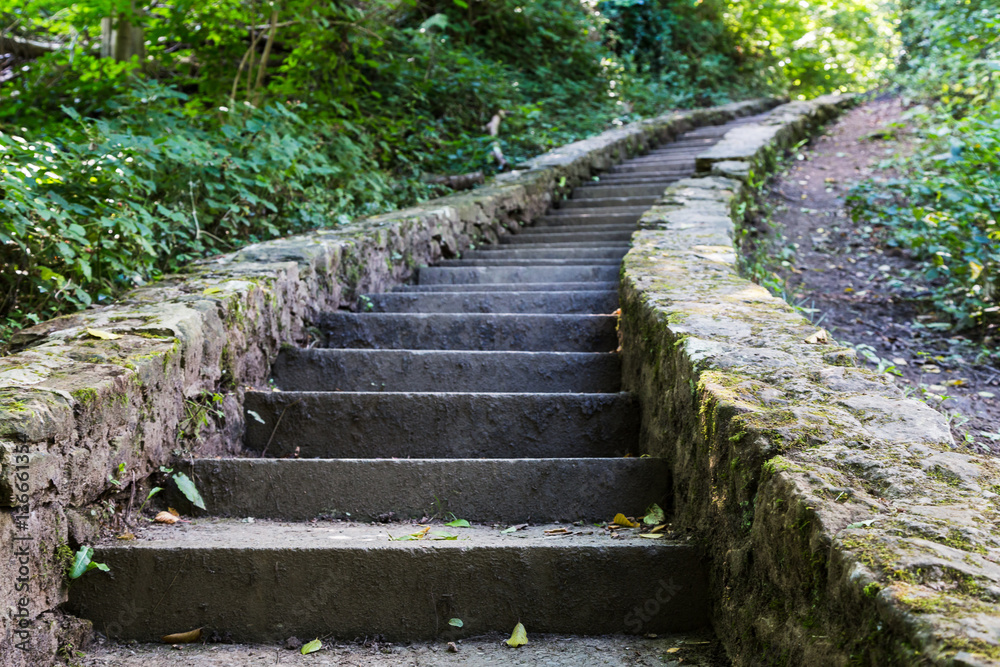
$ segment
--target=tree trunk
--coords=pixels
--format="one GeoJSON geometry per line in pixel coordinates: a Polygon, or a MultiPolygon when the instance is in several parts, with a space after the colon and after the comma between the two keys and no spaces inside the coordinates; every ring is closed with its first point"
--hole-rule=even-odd
{"type": "Polygon", "coordinates": [[[116,12],[115,16],[102,19],[101,57],[110,57],[118,61],[127,61],[137,56],[141,65],[144,61],[145,56],[144,41],[144,32],[142,26],[135,21],[138,17],[134,0],[131,1],[129,12],[116,12]]]}

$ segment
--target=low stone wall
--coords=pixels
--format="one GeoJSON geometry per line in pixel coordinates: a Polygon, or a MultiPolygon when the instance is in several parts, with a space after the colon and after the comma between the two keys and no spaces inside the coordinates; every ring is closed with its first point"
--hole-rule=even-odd
{"type": "Polygon", "coordinates": [[[1000,665],[1000,531],[997,526],[1000,479],[995,461],[958,452],[945,418],[925,404],[906,397],[886,376],[855,367],[852,351],[837,346],[780,299],[738,275],[732,238],[751,191],[741,180],[751,170],[766,171],[784,146],[803,138],[852,101],[849,97],[830,97],[778,106],[766,122],[737,129],[696,161],[705,177],[678,182],[642,219],[623,267],[621,330],[625,387],[643,398],[643,450],[671,462],[677,522],[698,532],[710,558],[715,627],[738,665],[1000,665]]]}
{"type": "Polygon", "coordinates": [[[710,109],[680,112],[619,128],[548,153],[474,191],[433,200],[413,208],[365,219],[347,226],[251,246],[233,254],[203,262],[188,273],[133,292],[118,303],[49,321],[20,333],[14,342],[20,352],[0,359],[0,548],[0,610],[0,667],[35,667],[54,661],[61,646],[80,646],[89,634],[88,624],[58,612],[67,591],[63,573],[68,551],[94,539],[99,520],[124,509],[121,501],[108,505],[123,488],[141,502],[141,481],[176,457],[238,453],[243,426],[242,390],[263,382],[281,344],[304,342],[317,313],[351,304],[360,291],[378,292],[410,278],[415,268],[460,253],[474,244],[494,242],[542,213],[554,199],[596,172],[697,125],[718,123],[771,108],[777,101],[757,100],[710,109]]]}

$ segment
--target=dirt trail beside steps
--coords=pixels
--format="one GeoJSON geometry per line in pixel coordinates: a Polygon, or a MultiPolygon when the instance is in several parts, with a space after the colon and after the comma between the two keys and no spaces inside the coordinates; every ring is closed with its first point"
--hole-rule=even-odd
{"type": "Polygon", "coordinates": [[[829,127],[826,134],[802,149],[770,187],[768,198],[775,230],[786,238],[778,241],[787,258],[777,271],[785,280],[792,303],[809,310],[809,317],[839,341],[853,345],[871,367],[892,368],[901,387],[950,415],[953,432],[959,445],[1000,454],[1000,369],[990,363],[988,352],[992,340],[977,340],[933,326],[941,319],[919,295],[926,290],[916,263],[902,250],[887,245],[887,230],[853,224],[844,200],[852,184],[868,177],[889,178],[889,172],[878,168],[879,162],[896,153],[906,154],[913,140],[900,121],[904,108],[898,98],[874,100],[858,106],[829,127]],[[906,270],[914,272],[914,278],[904,279],[906,270]]]}

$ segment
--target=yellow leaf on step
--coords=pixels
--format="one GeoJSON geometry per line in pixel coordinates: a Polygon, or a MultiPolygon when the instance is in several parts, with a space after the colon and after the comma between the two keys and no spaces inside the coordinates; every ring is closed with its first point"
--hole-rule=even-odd
{"type": "Polygon", "coordinates": [[[506,642],[507,645],[515,648],[527,644],[528,642],[525,626],[522,623],[518,622],[514,629],[510,638],[506,642]]]}
{"type": "Polygon", "coordinates": [[[639,524],[631,520],[622,513],[617,513],[613,520],[613,523],[620,526],[631,528],[638,527],[639,524]]]}
{"type": "Polygon", "coordinates": [[[201,638],[202,632],[202,628],[198,628],[187,632],[166,635],[160,638],[162,642],[170,644],[175,644],[192,643],[196,642],[201,638]]]}
{"type": "Polygon", "coordinates": [[[92,337],[104,340],[113,340],[121,338],[121,335],[97,329],[91,329],[86,329],[86,333],[92,337]]]}

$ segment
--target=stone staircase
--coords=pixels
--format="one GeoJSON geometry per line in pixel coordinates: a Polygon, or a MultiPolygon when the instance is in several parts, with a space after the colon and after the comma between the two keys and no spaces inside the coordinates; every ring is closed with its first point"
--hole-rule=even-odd
{"type": "Polygon", "coordinates": [[[269,642],[288,638],[377,636],[401,641],[508,631],[520,620],[532,632],[588,634],[677,632],[704,628],[708,622],[708,588],[698,550],[684,540],[640,538],[636,530],[611,531],[604,526],[619,512],[640,517],[652,502],[668,508],[669,471],[662,461],[638,456],[639,404],[620,389],[616,309],[619,266],[639,217],[670,184],[694,172],[694,157],[747,117],[730,125],[699,128],[580,187],[529,227],[434,267],[420,268],[417,284],[362,297],[363,312],[328,312],[320,323],[325,349],[284,349],[273,368],[274,390],[246,392],[246,449],[258,457],[195,460],[190,467],[212,516],[173,526],[151,525],[137,541],[99,544],[95,558],[110,565],[111,574],[89,573],[71,587],[71,607],[110,637],[147,641],[195,627],[240,642],[269,642]],[[426,531],[412,519],[467,519],[471,527],[449,527],[435,520],[426,531]],[[448,623],[461,618],[462,630],[448,623]]]}

